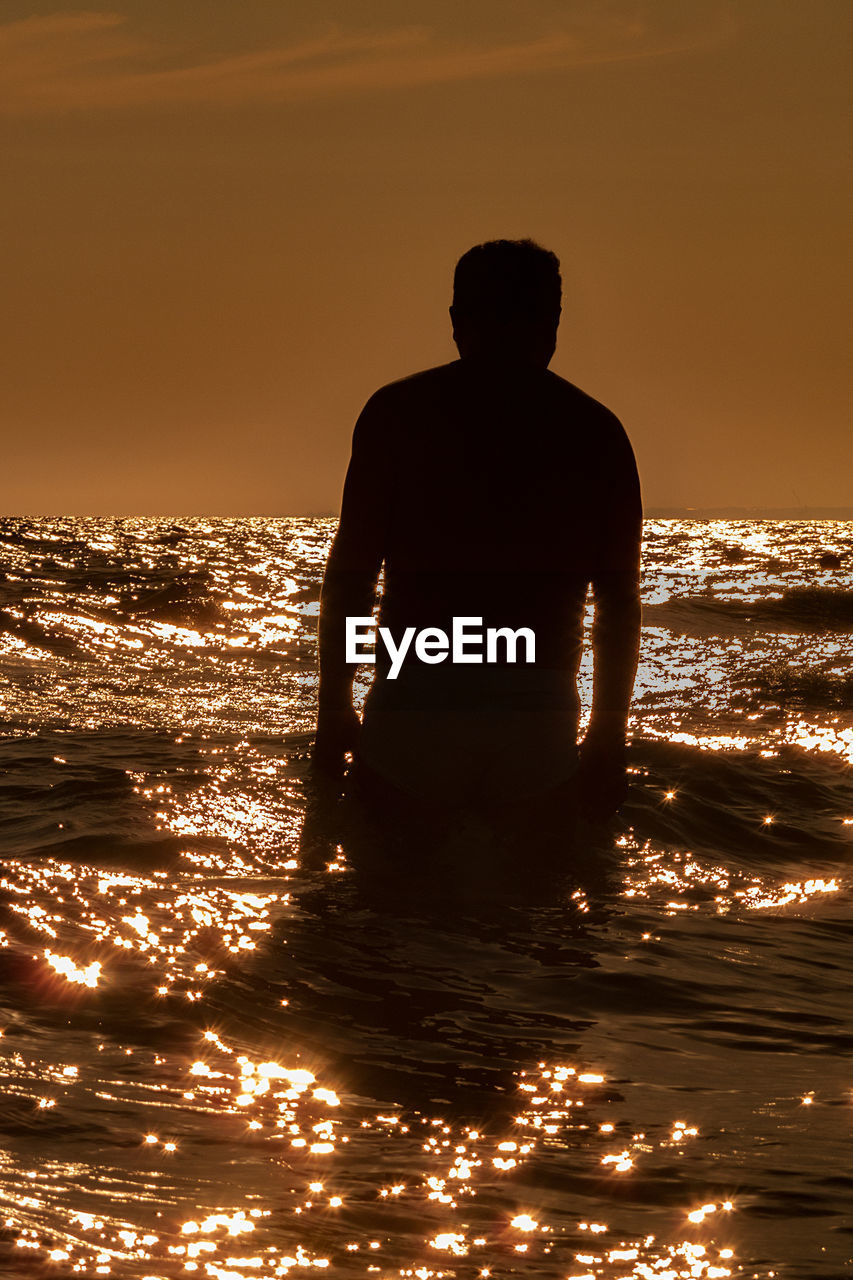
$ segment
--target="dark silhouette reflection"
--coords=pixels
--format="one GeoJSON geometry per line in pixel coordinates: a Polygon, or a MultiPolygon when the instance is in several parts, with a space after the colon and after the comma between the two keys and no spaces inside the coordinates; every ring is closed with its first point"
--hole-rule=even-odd
{"type": "Polygon", "coordinates": [[[567,995],[573,984],[600,967],[598,931],[611,917],[604,909],[591,915],[571,901],[536,907],[511,902],[444,906],[426,896],[391,897],[387,882],[360,874],[304,881],[293,897],[292,908],[252,960],[253,978],[270,985],[272,1010],[279,985],[287,994],[286,1035],[307,1061],[322,1063],[328,1077],[347,1082],[347,1091],[421,1109],[439,1097],[461,1115],[488,1112],[491,1126],[500,1127],[517,1101],[509,1086],[513,1072],[546,1055],[559,1061],[578,1055],[582,1038],[597,1021],[593,1010],[576,1011],[567,995]],[[524,986],[524,999],[514,997],[509,973],[524,986]]]}
{"type": "Polygon", "coordinates": [[[619,912],[613,875],[617,862],[611,839],[580,820],[573,845],[566,838],[564,813],[555,805],[552,856],[543,857],[543,827],[533,830],[523,805],[518,809],[525,836],[506,819],[503,827],[472,812],[439,815],[433,822],[421,808],[414,823],[408,806],[381,811],[374,824],[362,803],[350,795],[316,794],[309,797],[303,834],[300,873],[294,878],[288,910],[252,960],[253,970],[287,995],[287,1035],[308,1062],[323,1062],[324,1072],[356,1093],[422,1111],[441,1104],[442,1115],[486,1122],[493,1131],[511,1125],[519,1104],[511,1079],[534,1061],[570,1062],[582,1053],[582,1041],[598,1018],[593,999],[577,1010],[573,996],[577,983],[585,988],[601,965],[602,940],[619,912]],[[566,860],[567,849],[588,852],[584,862],[566,860]],[[339,874],[324,869],[344,863],[339,874]]]}
{"type": "Polygon", "coordinates": [[[611,412],[547,368],[554,351],[561,306],[559,264],[554,255],[529,241],[495,241],[472,249],[457,263],[451,317],[460,359],[384,387],[369,400],[356,425],[338,532],[328,558],[321,603],[319,712],[314,760],[316,775],[332,797],[340,792],[347,754],[353,757],[346,790],[374,835],[358,853],[366,864],[380,830],[388,852],[411,860],[412,842],[428,831],[424,844],[460,863],[470,856],[472,824],[503,834],[517,864],[526,837],[527,849],[568,849],[574,812],[605,820],[619,805],[625,790],[625,730],[638,652],[641,509],[636,466],[626,434],[611,412]],[[375,675],[360,722],[351,702],[355,664],[347,661],[346,619],[370,616],[381,570],[385,571],[378,622],[396,642],[426,631],[425,643],[394,669],[385,646],[377,643],[375,675]],[[583,641],[583,607],[590,584],[594,595],[594,701],[590,725],[578,751],[579,702],[575,683],[583,641]],[[439,633],[452,636],[455,618],[485,638],[453,653],[443,651],[439,633]],[[489,628],[497,636],[490,652],[484,642],[489,628]]]}

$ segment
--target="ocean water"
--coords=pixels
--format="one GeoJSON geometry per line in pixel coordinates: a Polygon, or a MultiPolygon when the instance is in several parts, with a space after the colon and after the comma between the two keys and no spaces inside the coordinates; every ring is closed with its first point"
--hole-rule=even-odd
{"type": "Polygon", "coordinates": [[[313,635],[321,574],[333,520],[55,519],[0,522],[0,782],[2,1033],[0,1275],[11,1276],[213,1277],[218,1280],[309,1274],[384,1277],[839,1277],[853,1267],[853,1026],[851,920],[853,804],[853,525],[839,522],[649,521],[646,526],[643,651],[632,724],[632,791],[610,843],[591,850],[592,874],[567,872],[531,893],[496,893],[473,836],[468,892],[421,898],[366,887],[338,847],[308,849],[302,831],[315,692],[313,635]],[[841,570],[819,567],[825,552],[841,556],[841,570]]]}

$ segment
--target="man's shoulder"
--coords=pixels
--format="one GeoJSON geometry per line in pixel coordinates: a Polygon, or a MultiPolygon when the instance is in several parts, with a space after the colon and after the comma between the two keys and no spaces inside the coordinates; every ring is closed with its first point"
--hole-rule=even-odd
{"type": "Polygon", "coordinates": [[[590,424],[616,431],[624,431],[621,422],[613,411],[577,386],[549,369],[544,373],[549,394],[560,408],[587,420],[590,424]]]}
{"type": "Polygon", "coordinates": [[[457,362],[420,371],[383,385],[370,396],[360,414],[356,428],[356,437],[382,445],[396,435],[401,419],[410,425],[420,416],[429,415],[452,395],[452,386],[458,381],[457,362]]]}
{"type": "Polygon", "coordinates": [[[368,405],[379,407],[421,398],[426,394],[452,387],[459,381],[461,361],[458,360],[416,372],[385,384],[376,390],[368,401],[368,405]]]}

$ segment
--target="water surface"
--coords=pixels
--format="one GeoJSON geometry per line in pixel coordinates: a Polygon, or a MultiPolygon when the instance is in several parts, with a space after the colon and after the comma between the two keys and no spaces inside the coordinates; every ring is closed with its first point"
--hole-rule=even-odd
{"type": "Polygon", "coordinates": [[[632,793],[611,846],[592,850],[593,875],[566,870],[527,892],[503,893],[489,881],[488,849],[473,831],[465,893],[438,884],[433,896],[375,892],[334,846],[303,857],[304,782],[315,698],[313,630],[331,520],[41,519],[0,523],[0,837],[4,861],[0,906],[4,1225],[0,1237],[3,1276],[212,1277],[233,1280],[321,1271],[340,1276],[835,1277],[851,1266],[851,848],[853,844],[853,525],[837,522],[650,521],[646,526],[644,643],[632,732],[632,793]],[[824,551],[842,555],[841,572],[818,568],[824,551]]]}

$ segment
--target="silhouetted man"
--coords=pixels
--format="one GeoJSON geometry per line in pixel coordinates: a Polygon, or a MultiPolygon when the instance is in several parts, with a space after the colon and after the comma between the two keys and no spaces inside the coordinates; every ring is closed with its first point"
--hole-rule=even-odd
{"type": "Polygon", "coordinates": [[[603,816],[616,808],[624,793],[626,724],[638,657],[641,503],[635,459],[624,430],[612,412],[549,370],[562,305],[558,258],[531,241],[494,241],[472,248],[457,263],[450,314],[460,359],[385,386],[370,398],[356,424],[338,531],[329,554],[321,598],[319,708],[314,762],[321,772],[341,776],[346,752],[352,752],[358,777],[382,791],[443,806],[492,806],[576,790],[589,810],[603,816]],[[352,621],[369,617],[384,566],[374,678],[360,723],[352,704],[352,621]],[[591,721],[578,753],[579,701],[575,682],[582,648],[584,601],[591,583],[594,597],[594,691],[591,721]],[[491,627],[496,637],[487,652],[486,633],[491,627]],[[449,638],[462,632],[455,653],[449,638]]]}

